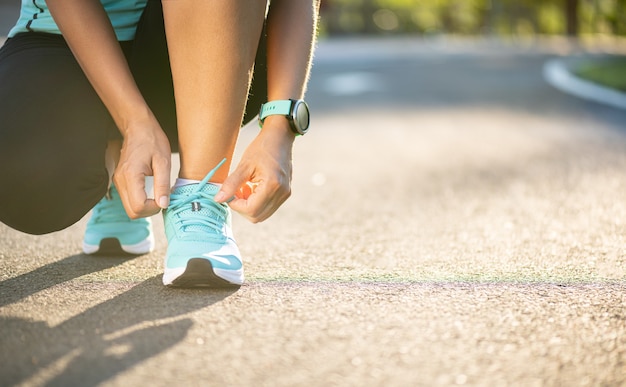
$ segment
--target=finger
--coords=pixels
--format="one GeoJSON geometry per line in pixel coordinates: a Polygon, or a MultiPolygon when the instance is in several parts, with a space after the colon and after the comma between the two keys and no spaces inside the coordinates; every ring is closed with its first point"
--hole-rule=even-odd
{"type": "Polygon", "coordinates": [[[232,200],[240,190],[243,185],[250,179],[251,173],[247,172],[240,164],[226,179],[223,183],[221,187],[219,192],[215,196],[215,201],[219,203],[226,202],[232,200]]]}
{"type": "Polygon", "coordinates": [[[267,219],[274,214],[283,203],[289,198],[291,194],[291,190],[282,188],[271,193],[271,200],[264,205],[262,211],[257,215],[258,222],[263,221],[267,219]]]}
{"type": "Polygon", "coordinates": [[[261,222],[266,220],[272,216],[285,201],[286,201],[287,197],[283,196],[275,196],[271,201],[266,203],[260,207],[261,209],[253,220],[253,222],[261,222]]]}
{"type": "Polygon", "coordinates": [[[155,203],[162,209],[166,209],[169,204],[169,197],[171,185],[170,184],[170,174],[171,172],[170,159],[166,158],[158,158],[153,161],[154,192],[155,203]]]}
{"type": "Polygon", "coordinates": [[[152,216],[160,211],[160,208],[153,199],[148,199],[145,190],[145,175],[139,174],[140,175],[129,176],[126,181],[126,195],[127,201],[122,200],[127,213],[130,218],[136,218],[152,216]]]}
{"type": "Polygon", "coordinates": [[[235,211],[240,213],[250,220],[256,218],[260,213],[268,200],[268,196],[264,182],[256,183],[245,182],[241,186],[235,193],[235,197],[228,202],[229,206],[235,211]]]}
{"type": "Polygon", "coordinates": [[[257,211],[254,209],[259,207],[255,206],[251,206],[250,198],[246,199],[242,199],[236,198],[231,201],[228,204],[231,209],[232,210],[238,213],[251,222],[256,223],[261,221],[258,216],[260,211],[257,211]]]}
{"type": "Polygon", "coordinates": [[[241,199],[248,199],[251,194],[255,191],[257,186],[258,186],[258,183],[246,182],[241,186],[239,190],[235,192],[235,196],[228,201],[229,202],[236,198],[241,199]]]}
{"type": "Polygon", "coordinates": [[[271,216],[284,202],[288,198],[289,194],[280,193],[275,190],[270,190],[264,184],[259,184],[249,197],[245,198],[237,198],[230,202],[229,205],[233,211],[236,211],[253,223],[262,222],[271,216]]]}

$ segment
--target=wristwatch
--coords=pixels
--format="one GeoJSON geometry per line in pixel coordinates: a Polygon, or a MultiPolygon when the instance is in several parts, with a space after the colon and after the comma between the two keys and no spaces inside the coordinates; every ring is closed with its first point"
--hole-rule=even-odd
{"type": "Polygon", "coordinates": [[[271,115],[285,115],[289,122],[291,130],[297,135],[304,135],[309,129],[310,118],[308,106],[304,100],[296,100],[290,99],[288,100],[281,100],[271,101],[261,105],[259,116],[259,125],[262,126],[265,118],[271,115]]]}

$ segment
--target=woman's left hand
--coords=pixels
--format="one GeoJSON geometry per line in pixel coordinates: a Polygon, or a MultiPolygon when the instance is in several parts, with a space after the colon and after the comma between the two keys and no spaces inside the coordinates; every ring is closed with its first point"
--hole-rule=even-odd
{"type": "Polygon", "coordinates": [[[232,209],[254,223],[263,221],[270,217],[291,195],[292,160],[292,149],[295,136],[291,131],[287,119],[282,116],[272,116],[267,118],[261,131],[246,149],[237,167],[224,182],[220,191],[214,199],[218,202],[227,202],[232,198],[228,204],[232,209]]]}

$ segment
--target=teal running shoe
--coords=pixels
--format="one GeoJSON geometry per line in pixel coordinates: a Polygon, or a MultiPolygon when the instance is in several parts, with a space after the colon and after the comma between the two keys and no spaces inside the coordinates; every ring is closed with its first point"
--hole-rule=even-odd
{"type": "Polygon", "coordinates": [[[107,195],[98,202],[92,211],[92,215],[87,224],[83,242],[83,251],[87,254],[113,255],[125,253],[135,255],[141,255],[153,251],[155,247],[155,241],[150,218],[131,219],[127,216],[119,195],[114,185],[111,186],[107,195]]]}
{"type": "Polygon", "coordinates": [[[163,279],[163,284],[167,286],[186,287],[238,287],[244,282],[244,275],[241,255],[234,239],[231,227],[231,209],[225,204],[215,203],[214,196],[220,190],[218,186],[208,182],[215,172],[225,161],[224,160],[199,183],[181,186],[173,190],[170,196],[170,206],[163,212],[165,231],[168,242],[163,279]]]}

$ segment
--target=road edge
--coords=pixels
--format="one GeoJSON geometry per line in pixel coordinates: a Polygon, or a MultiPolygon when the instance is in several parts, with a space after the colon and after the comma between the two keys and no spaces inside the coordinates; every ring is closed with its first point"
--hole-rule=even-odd
{"type": "Polygon", "coordinates": [[[586,59],[551,59],[546,62],[543,67],[543,76],[547,83],[561,91],[581,98],[621,109],[626,110],[626,94],[617,90],[611,89],[583,79],[573,74],[572,67],[577,64],[586,59]]]}

